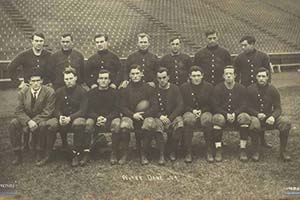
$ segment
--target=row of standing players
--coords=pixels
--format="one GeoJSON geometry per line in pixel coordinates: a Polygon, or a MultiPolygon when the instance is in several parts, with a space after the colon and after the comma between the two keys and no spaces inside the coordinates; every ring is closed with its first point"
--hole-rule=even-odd
{"type": "MultiPolygon", "coordinates": [[[[244,96],[246,89],[242,88],[258,81],[257,72],[260,67],[270,68],[268,55],[255,49],[255,38],[251,36],[245,36],[239,41],[244,51],[234,61],[235,69],[225,69],[234,72],[227,76],[236,78],[243,86],[233,80],[234,86],[226,84],[226,74],[224,68],[232,63],[229,52],[217,44],[218,38],[216,31],[206,31],[207,45],[195,55],[194,64],[188,55],[180,52],[181,38],[171,38],[170,43],[171,53],[165,56],[159,61],[156,56],[148,51],[149,45],[149,36],[143,33],[138,35],[138,51],[128,57],[126,66],[122,71],[120,62],[117,56],[108,50],[108,37],[104,34],[99,34],[94,37],[99,52],[89,58],[84,68],[82,54],[72,48],[74,38],[69,34],[64,34],[61,38],[62,50],[55,53],[48,58],[43,47],[44,36],[40,34],[32,35],[32,49],[21,53],[8,66],[13,81],[17,82],[15,70],[19,65],[23,67],[25,81],[22,85],[29,81],[32,68],[40,68],[43,74],[45,81],[56,89],[62,87],[56,91],[56,101],[57,121],[46,125],[48,129],[53,131],[55,126],[50,126],[56,123],[62,133],[63,143],[67,143],[65,134],[72,129],[76,134],[74,154],[72,165],[76,166],[79,162],[79,155],[84,154],[80,163],[85,164],[88,159],[89,148],[85,147],[89,142],[83,133],[92,132],[103,125],[111,124],[112,138],[112,149],[111,164],[117,163],[117,149],[121,146],[125,153],[121,157],[118,162],[122,164],[126,162],[129,139],[129,132],[134,128],[137,139],[137,147],[141,152],[141,159],[143,165],[149,163],[145,154],[152,136],[156,137],[160,152],[159,164],[164,164],[164,144],[162,133],[168,130],[168,141],[170,148],[170,160],[176,160],[176,146],[182,136],[186,151],[185,162],[192,162],[191,152],[192,130],[197,121],[204,127],[204,134],[207,144],[207,160],[210,162],[222,160],[222,129],[229,123],[239,122],[241,138],[241,150],[240,159],[244,161],[248,159],[245,151],[250,124],[253,129],[253,144],[257,145],[259,136],[263,145],[268,145],[265,141],[262,127],[272,125],[280,129],[280,139],[281,143],[280,154],[284,160],[291,160],[286,152],[287,138],[290,127],[290,123],[285,117],[281,117],[280,97],[278,92],[270,83],[265,83],[268,87],[260,87],[257,83],[257,90],[252,91],[253,95],[253,103],[258,101],[250,115],[244,112],[246,107],[241,103],[240,98],[244,96]],[[78,93],[77,89],[68,89],[65,70],[77,69],[78,73],[67,73],[76,77],[81,85],[85,83],[92,89],[87,96],[101,91],[99,70],[108,69],[110,82],[109,89],[120,88],[122,102],[121,111],[124,117],[115,119],[101,115],[102,109],[87,120],[79,118],[78,112],[83,101],[78,93]],[[141,100],[157,97],[150,92],[156,85],[159,116],[155,116],[155,106],[146,111],[137,112],[136,107],[141,100]],[[191,102],[189,108],[174,109],[177,103],[173,102],[180,97],[175,91],[181,85],[186,88],[182,90],[183,95],[184,103],[191,102]],[[221,109],[209,109],[210,102],[209,95],[213,91],[218,91],[218,98],[221,109]],[[143,78],[143,87],[137,87],[134,81],[136,77],[129,66],[140,66],[142,70],[134,69],[135,74],[141,73],[143,78]],[[167,90],[160,85],[164,77],[157,77],[165,73],[169,77],[167,90]],[[193,76],[205,79],[198,84],[193,84],[193,76]],[[200,66],[200,70],[190,71],[191,65],[200,66]],[[167,70],[158,72],[158,66],[163,66],[167,70]],[[183,118],[178,116],[184,111],[188,111],[183,114],[183,118]],[[203,87],[206,83],[212,87],[203,87]],[[214,90],[212,85],[218,85],[214,90]],[[39,55],[35,55],[39,48],[39,55]],[[81,141],[86,141],[84,146],[81,141]],[[185,83],[188,78],[191,80],[185,83]],[[123,134],[113,134],[119,132],[123,134]],[[151,132],[155,132],[154,136],[151,132]]],[[[93,102],[99,106],[103,105],[116,99],[102,94],[98,97],[92,97],[88,104],[93,102]],[[102,103],[99,99],[106,99],[102,103]]],[[[49,149],[45,143],[38,148],[46,151],[44,159],[39,159],[38,165],[44,165],[49,159],[49,149]]],[[[14,147],[17,157],[15,164],[21,161],[20,144],[14,147]]],[[[251,157],[255,160],[259,160],[259,151],[255,151],[251,157]]],[[[265,76],[270,82],[270,73],[261,71],[265,76]]],[[[95,111],[95,106],[89,106],[91,111],[95,111]]],[[[118,107],[112,106],[106,113],[118,107]]],[[[151,100],[150,106],[155,101],[151,100]]],[[[11,134],[17,132],[12,130],[11,134]]]]}

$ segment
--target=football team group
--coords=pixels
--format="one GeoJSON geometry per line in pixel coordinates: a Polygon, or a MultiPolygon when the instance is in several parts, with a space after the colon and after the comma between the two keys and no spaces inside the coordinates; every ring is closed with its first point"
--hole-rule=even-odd
{"type": "Polygon", "coordinates": [[[15,157],[13,164],[22,164],[24,151],[32,148],[35,153],[37,166],[42,166],[50,162],[57,134],[60,134],[62,145],[72,156],[71,166],[87,165],[92,150],[103,132],[111,132],[111,164],[125,164],[128,158],[130,133],[135,132],[136,148],[140,156],[142,166],[149,164],[149,149],[154,138],[159,153],[158,164],[164,165],[167,157],[171,161],[176,161],[180,144],[184,152],[184,161],[188,163],[192,162],[192,142],[194,131],[200,128],[203,132],[206,148],[206,159],[209,163],[222,161],[222,149],[224,145],[222,139],[224,128],[233,128],[239,132],[240,140],[239,159],[244,162],[248,160],[259,161],[261,149],[273,147],[265,141],[265,130],[278,128],[280,143],[280,158],[285,161],[292,160],[286,150],[291,123],[287,117],[282,116],[280,93],[271,83],[269,56],[255,48],[255,36],[243,36],[239,41],[243,51],[232,61],[229,51],[218,44],[218,35],[216,31],[210,30],[205,32],[207,44],[196,53],[193,59],[181,51],[182,42],[179,36],[169,39],[170,52],[160,58],[149,51],[150,39],[149,34],[141,33],[137,35],[137,51],[127,57],[125,64],[121,64],[119,57],[109,50],[109,40],[107,34],[96,34],[93,40],[98,51],[85,61],[82,53],[73,48],[74,41],[71,34],[63,34],[60,41],[61,49],[53,54],[44,49],[45,36],[41,33],[34,33],[31,38],[32,48],[22,52],[14,58],[8,66],[8,71],[14,85],[18,90],[18,101],[14,119],[10,122],[8,130],[15,157]],[[73,133],[73,143],[67,140],[67,133],[73,133]],[[251,139],[252,152],[247,150],[247,141],[251,139]],[[20,68],[24,80],[19,79],[20,68]]]}

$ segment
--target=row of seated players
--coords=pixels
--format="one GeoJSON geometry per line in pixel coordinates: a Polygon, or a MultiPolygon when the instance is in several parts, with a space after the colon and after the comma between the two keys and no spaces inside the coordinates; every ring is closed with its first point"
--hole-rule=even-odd
{"type": "Polygon", "coordinates": [[[280,132],[280,157],[287,162],[291,159],[286,150],[287,142],[291,124],[287,118],[281,115],[281,105],[279,91],[268,82],[270,72],[264,68],[259,68],[256,73],[257,82],[247,88],[235,81],[236,76],[234,67],[230,65],[226,66],[223,71],[223,81],[215,86],[203,80],[205,73],[200,66],[192,66],[189,71],[189,81],[183,83],[180,87],[170,82],[170,75],[167,68],[162,67],[157,70],[156,75],[157,84],[154,88],[143,80],[143,69],[140,65],[132,64],[129,70],[129,84],[120,90],[116,90],[111,87],[111,73],[107,70],[99,70],[97,77],[97,86],[87,92],[77,84],[77,74],[75,69],[67,68],[63,73],[65,85],[54,92],[52,88],[41,85],[41,76],[37,74],[30,76],[29,86],[22,89],[19,93],[19,104],[16,111],[17,118],[12,121],[9,127],[13,147],[16,154],[15,164],[22,163],[21,142],[21,135],[25,129],[33,134],[33,138],[37,141],[38,159],[37,165],[42,166],[49,161],[57,131],[66,137],[67,132],[74,132],[74,143],[71,149],[73,153],[72,166],[83,165],[88,163],[91,145],[91,135],[96,133],[110,130],[112,134],[112,145],[111,164],[124,164],[127,159],[130,136],[130,132],[134,132],[137,141],[136,145],[141,157],[141,163],[144,165],[148,164],[147,153],[151,142],[154,137],[160,153],[158,164],[165,164],[165,143],[163,134],[167,134],[167,146],[170,152],[169,156],[172,161],[176,160],[176,153],[178,145],[181,139],[185,150],[185,162],[192,162],[192,155],[191,150],[194,127],[202,127],[207,149],[206,158],[208,162],[222,161],[222,136],[224,127],[230,126],[237,127],[240,134],[240,161],[248,161],[246,150],[248,137],[252,137],[253,150],[251,157],[255,162],[261,158],[258,146],[259,135],[269,128],[277,128],[280,132]]]}

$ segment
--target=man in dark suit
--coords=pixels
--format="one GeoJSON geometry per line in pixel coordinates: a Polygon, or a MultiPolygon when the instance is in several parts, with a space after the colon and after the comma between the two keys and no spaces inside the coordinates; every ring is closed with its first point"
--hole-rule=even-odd
{"type": "Polygon", "coordinates": [[[52,115],[55,108],[55,94],[53,89],[42,85],[43,81],[40,70],[33,70],[30,75],[28,73],[29,82],[29,86],[22,89],[18,94],[18,105],[15,112],[16,118],[12,120],[9,126],[9,132],[11,141],[16,157],[12,164],[20,164],[22,161],[22,153],[21,149],[22,145],[22,136],[24,132],[28,132],[32,133],[32,138],[37,140],[37,166],[42,159],[43,153],[46,153],[46,157],[48,157],[51,151],[50,147],[45,144],[49,143],[49,139],[47,143],[47,136],[49,131],[54,132],[55,128],[55,123],[50,123],[50,119],[52,115]]]}

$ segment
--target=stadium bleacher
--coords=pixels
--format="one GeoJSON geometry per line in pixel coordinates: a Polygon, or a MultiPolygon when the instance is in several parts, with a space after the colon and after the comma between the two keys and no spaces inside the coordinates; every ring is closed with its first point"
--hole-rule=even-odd
{"type": "Polygon", "coordinates": [[[221,44],[230,50],[233,55],[240,52],[239,42],[240,37],[246,34],[254,35],[257,39],[257,48],[269,53],[300,52],[300,2],[296,0],[286,0],[282,1],[274,0],[226,0],[222,1],[214,0],[174,0],[170,1],[158,0],[149,1],[145,0],[91,0],[87,1],[73,0],[38,0],[0,0],[0,60],[10,60],[19,52],[30,46],[29,35],[34,31],[44,32],[46,36],[46,48],[53,51],[59,49],[59,43],[60,35],[65,32],[71,32],[75,39],[75,47],[81,51],[86,58],[92,55],[96,50],[93,41],[93,37],[96,33],[104,32],[110,35],[110,46],[113,52],[124,58],[136,50],[136,34],[140,32],[148,32],[152,38],[150,50],[160,57],[168,51],[168,41],[171,36],[178,36],[182,38],[184,45],[183,51],[191,55],[195,54],[205,43],[204,31],[209,28],[214,28],[219,32],[221,44]]]}

